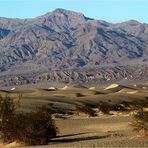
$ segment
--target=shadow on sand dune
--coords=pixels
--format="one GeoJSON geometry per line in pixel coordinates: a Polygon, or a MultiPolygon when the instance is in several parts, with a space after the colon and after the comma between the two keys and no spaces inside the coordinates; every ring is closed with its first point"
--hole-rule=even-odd
{"type": "Polygon", "coordinates": [[[57,138],[51,140],[49,141],[55,143],[59,142],[63,143],[64,141],[65,143],[72,142],[76,142],[89,140],[93,140],[106,138],[110,136],[111,135],[96,136],[98,135],[92,136],[86,135],[90,133],[79,133],[77,134],[73,134],[60,136],[57,138]],[[71,137],[74,136],[79,136],[82,135],[82,137],[71,137]]]}
{"type": "Polygon", "coordinates": [[[88,134],[91,132],[86,132],[88,133],[82,133],[72,134],[62,135],[57,137],[57,138],[61,138],[68,137],[81,135],[88,134]]]}

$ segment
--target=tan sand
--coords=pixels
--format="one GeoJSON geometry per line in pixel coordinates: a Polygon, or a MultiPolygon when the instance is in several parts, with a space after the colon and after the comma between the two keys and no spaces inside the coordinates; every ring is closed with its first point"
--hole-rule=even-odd
{"type": "Polygon", "coordinates": [[[15,148],[21,146],[20,144],[14,141],[14,142],[7,144],[1,144],[0,147],[5,148],[15,148]]]}
{"type": "Polygon", "coordinates": [[[62,88],[59,89],[63,90],[67,90],[69,87],[67,85],[62,88]]]}
{"type": "Polygon", "coordinates": [[[95,90],[97,88],[95,87],[90,87],[89,90],[95,90]]]}
{"type": "Polygon", "coordinates": [[[53,87],[49,87],[48,90],[57,90],[57,88],[53,87]]]}
{"type": "MultiPolygon", "coordinates": [[[[133,131],[129,123],[132,119],[131,115],[127,117],[121,116],[115,117],[109,116],[105,116],[107,117],[88,118],[70,119],[65,120],[59,119],[55,122],[60,129],[60,133],[58,138],[52,139],[48,146],[37,146],[35,147],[42,148],[59,148],[63,147],[63,148],[67,147],[71,148],[88,147],[148,147],[148,143],[147,139],[137,137],[133,131]]],[[[27,148],[29,147],[25,147],[23,148],[27,148]]],[[[28,148],[32,148],[34,147],[30,147],[28,148]]]]}
{"type": "Polygon", "coordinates": [[[118,84],[111,84],[111,85],[105,88],[104,90],[107,90],[118,87],[120,85],[118,84]]]}
{"type": "MultiPolygon", "coordinates": [[[[148,142],[146,138],[143,138],[137,137],[131,126],[129,124],[132,119],[132,116],[125,116],[127,117],[120,115],[122,116],[106,116],[98,117],[92,118],[94,117],[87,118],[89,117],[82,118],[80,117],[76,119],[57,119],[56,122],[57,127],[59,127],[60,132],[58,136],[58,138],[55,138],[50,141],[48,145],[44,146],[36,146],[22,147],[25,148],[32,148],[36,147],[41,148],[50,148],[73,147],[77,148],[82,147],[148,147],[148,142]]],[[[18,146],[16,142],[15,142],[8,145],[4,145],[8,148],[8,147],[13,148],[18,146]]]]}

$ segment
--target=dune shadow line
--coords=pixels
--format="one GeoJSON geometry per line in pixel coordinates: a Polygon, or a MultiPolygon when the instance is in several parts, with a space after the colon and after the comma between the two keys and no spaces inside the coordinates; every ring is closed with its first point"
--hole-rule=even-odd
{"type": "MultiPolygon", "coordinates": [[[[102,136],[89,136],[83,137],[73,138],[69,138],[58,139],[50,140],[50,142],[58,143],[57,142],[63,143],[76,142],[82,141],[91,140],[101,139],[109,137],[109,135],[106,135],[102,136]]],[[[74,135],[78,135],[80,134],[76,134],[74,135]]],[[[63,136],[66,137],[68,136],[63,136]]],[[[70,136],[72,136],[71,134],[70,136]]],[[[60,137],[62,138],[62,136],[60,137]]]]}
{"type": "Polygon", "coordinates": [[[71,134],[64,135],[58,136],[57,137],[57,138],[61,138],[74,136],[80,135],[89,134],[91,132],[85,132],[87,133],[82,132],[84,133],[71,134]]]}

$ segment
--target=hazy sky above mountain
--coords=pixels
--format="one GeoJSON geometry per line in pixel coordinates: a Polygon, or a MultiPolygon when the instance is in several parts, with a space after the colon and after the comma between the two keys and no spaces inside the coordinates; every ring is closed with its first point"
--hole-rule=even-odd
{"type": "Polygon", "coordinates": [[[138,21],[148,23],[148,0],[0,0],[0,17],[19,18],[31,18],[42,15],[46,13],[54,10],[57,8],[61,8],[75,11],[83,13],[85,16],[97,19],[104,20],[110,22],[119,22],[126,21],[131,19],[138,20],[138,21]]]}

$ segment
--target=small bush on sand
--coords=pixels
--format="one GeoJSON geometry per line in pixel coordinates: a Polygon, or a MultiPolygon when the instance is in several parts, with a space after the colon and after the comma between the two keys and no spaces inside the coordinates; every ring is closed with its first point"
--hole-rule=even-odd
{"type": "Polygon", "coordinates": [[[107,102],[100,101],[99,106],[98,105],[99,110],[105,114],[109,114],[110,110],[111,112],[112,106],[107,102]]]}
{"type": "Polygon", "coordinates": [[[5,118],[7,118],[13,114],[16,108],[13,100],[9,95],[7,95],[4,97],[0,96],[0,116],[1,120],[5,118]]]}
{"type": "Polygon", "coordinates": [[[48,103],[47,105],[43,105],[43,106],[37,108],[37,110],[49,113],[50,114],[54,114],[58,112],[54,109],[53,103],[48,103]]]}
{"type": "Polygon", "coordinates": [[[76,106],[76,111],[79,113],[84,113],[89,115],[90,116],[96,116],[96,113],[89,105],[85,104],[84,105],[80,105],[76,106]]]}
{"type": "Polygon", "coordinates": [[[118,111],[123,112],[127,111],[127,107],[125,106],[123,105],[125,104],[119,103],[121,104],[116,104],[112,106],[112,110],[114,111],[118,111]]]}
{"type": "Polygon", "coordinates": [[[80,93],[76,93],[76,95],[75,93],[76,97],[83,97],[86,96],[80,93]]]}
{"type": "Polygon", "coordinates": [[[141,135],[140,136],[144,137],[148,137],[148,111],[143,111],[145,110],[141,109],[134,115],[134,119],[131,124],[134,128],[135,131],[139,131],[137,132],[141,135]]]}
{"type": "Polygon", "coordinates": [[[1,131],[3,121],[8,120],[14,113],[16,109],[16,108],[19,104],[20,97],[19,96],[17,100],[18,100],[15,104],[13,99],[14,98],[12,98],[8,95],[4,96],[0,96],[0,129],[1,131]]]}
{"type": "Polygon", "coordinates": [[[60,113],[57,113],[53,114],[54,118],[61,118],[62,115],[60,113]]]}
{"type": "Polygon", "coordinates": [[[48,143],[50,138],[56,137],[57,133],[57,129],[54,122],[51,118],[51,115],[45,112],[34,112],[25,114],[20,113],[18,114],[14,114],[7,120],[3,121],[2,136],[5,142],[11,142],[16,141],[22,143],[23,143],[26,145],[44,145],[48,143]]]}
{"type": "Polygon", "coordinates": [[[46,111],[40,110],[42,111],[27,113],[17,113],[16,110],[15,104],[12,98],[8,96],[4,97],[0,97],[0,113],[1,119],[0,121],[2,138],[4,142],[11,142],[16,141],[22,143],[23,143],[26,145],[43,145],[47,144],[50,139],[54,137],[56,137],[58,130],[56,126],[55,125],[54,121],[51,117],[51,114],[46,111]]]}
{"type": "Polygon", "coordinates": [[[69,111],[68,110],[67,115],[73,115],[75,113],[73,111],[69,111]]]}
{"type": "Polygon", "coordinates": [[[133,102],[132,101],[131,108],[134,110],[141,110],[145,107],[148,107],[148,100],[146,99],[144,100],[137,100],[133,102]]]}

